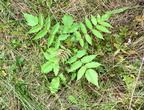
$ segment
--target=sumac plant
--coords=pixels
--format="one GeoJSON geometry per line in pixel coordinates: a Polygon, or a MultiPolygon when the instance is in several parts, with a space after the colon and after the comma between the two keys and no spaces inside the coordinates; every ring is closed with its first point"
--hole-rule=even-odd
{"type": "Polygon", "coordinates": [[[56,93],[58,90],[61,83],[65,84],[66,86],[66,79],[67,79],[64,74],[65,73],[71,73],[73,80],[75,75],[77,79],[77,81],[84,77],[90,82],[97,86],[99,89],[98,78],[98,73],[96,72],[96,68],[100,66],[102,64],[98,62],[94,59],[98,56],[94,54],[89,55],[87,52],[88,48],[93,45],[93,37],[104,40],[104,37],[102,33],[110,33],[112,32],[107,29],[110,28],[114,28],[107,22],[112,14],[119,13],[129,8],[126,7],[124,8],[118,9],[111,11],[110,11],[105,14],[101,16],[101,15],[97,14],[96,18],[92,15],[88,18],[87,18],[82,22],[74,23],[74,21],[73,17],[67,14],[65,14],[59,22],[53,23],[49,13],[45,20],[43,16],[40,12],[39,16],[34,16],[30,14],[24,13],[23,14],[26,20],[28,25],[32,27],[28,32],[29,33],[34,33],[37,35],[32,39],[35,40],[45,37],[47,40],[47,49],[43,54],[46,59],[46,61],[41,67],[41,71],[47,74],[54,73],[55,77],[52,80],[50,84],[50,89],[51,93],[56,93]],[[65,46],[66,42],[68,46],[66,48],[65,46]]]}

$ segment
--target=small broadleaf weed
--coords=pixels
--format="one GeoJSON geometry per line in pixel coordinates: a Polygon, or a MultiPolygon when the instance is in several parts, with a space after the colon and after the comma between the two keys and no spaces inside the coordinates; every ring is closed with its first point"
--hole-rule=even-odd
{"type": "Polygon", "coordinates": [[[95,68],[99,67],[101,64],[95,61],[95,59],[97,55],[88,55],[87,50],[89,45],[93,45],[93,39],[92,34],[96,37],[100,39],[104,39],[103,33],[110,33],[112,32],[107,29],[109,28],[113,28],[113,26],[107,22],[106,22],[110,17],[113,14],[119,13],[124,11],[129,8],[127,7],[123,8],[110,11],[105,14],[101,16],[101,15],[97,14],[96,18],[92,15],[91,14],[90,19],[86,17],[84,22],[75,23],[73,17],[67,14],[64,15],[61,21],[53,25],[51,23],[50,14],[45,20],[42,14],[40,13],[38,17],[36,16],[30,15],[32,14],[23,13],[28,25],[32,27],[28,33],[37,33],[33,40],[35,40],[48,36],[47,46],[47,50],[43,54],[47,61],[41,66],[41,68],[42,72],[47,73],[53,72],[55,76],[52,80],[50,84],[50,89],[51,93],[55,93],[58,91],[60,84],[60,80],[62,80],[62,84],[66,84],[66,78],[63,73],[72,73],[72,77],[70,78],[74,79],[76,76],[79,81],[84,75],[87,80],[95,85],[99,88],[98,79],[98,74],[95,70],[95,68]],[[74,45],[70,46],[66,50],[65,45],[65,41],[70,40],[74,45]],[[80,44],[81,48],[81,50],[77,49],[77,48],[80,44]]]}

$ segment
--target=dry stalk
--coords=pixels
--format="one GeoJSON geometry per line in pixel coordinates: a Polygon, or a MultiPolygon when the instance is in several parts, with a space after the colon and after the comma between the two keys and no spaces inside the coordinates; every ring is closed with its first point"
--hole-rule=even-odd
{"type": "Polygon", "coordinates": [[[132,92],[130,101],[128,110],[133,110],[131,108],[134,95],[134,94],[138,81],[139,78],[142,70],[142,67],[144,63],[144,58],[143,56],[140,67],[139,68],[138,75],[136,79],[134,87],[132,92]]]}

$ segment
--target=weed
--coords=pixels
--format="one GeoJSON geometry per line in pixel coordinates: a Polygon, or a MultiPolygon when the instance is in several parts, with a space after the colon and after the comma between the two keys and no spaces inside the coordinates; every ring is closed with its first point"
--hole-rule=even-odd
{"type": "Polygon", "coordinates": [[[49,35],[47,45],[48,48],[46,52],[44,52],[44,56],[48,61],[44,64],[42,66],[42,72],[47,73],[53,71],[56,77],[52,79],[51,85],[50,86],[50,90],[52,93],[56,93],[59,87],[60,79],[58,75],[61,68],[60,67],[60,61],[62,61],[64,65],[69,64],[71,69],[67,68],[61,73],[65,72],[68,73],[73,73],[77,72],[76,77],[77,75],[77,80],[81,79],[84,74],[87,80],[92,83],[99,87],[98,82],[98,73],[92,68],[96,68],[100,66],[101,64],[97,62],[93,61],[96,57],[98,55],[87,55],[88,45],[93,45],[92,42],[93,37],[90,37],[90,33],[91,33],[95,36],[100,39],[104,39],[104,38],[101,32],[110,33],[111,33],[106,27],[113,27],[108,23],[104,21],[108,20],[110,18],[111,14],[119,13],[129,8],[126,8],[128,7],[120,9],[119,9],[107,12],[107,13],[101,16],[99,14],[95,17],[91,15],[91,19],[85,18],[85,24],[81,22],[79,23],[74,23],[74,21],[73,17],[67,14],[63,16],[62,21],[57,23],[51,28],[51,21],[50,16],[49,14],[45,21],[42,15],[40,12],[39,17],[31,15],[32,14],[23,13],[28,25],[33,26],[28,33],[33,33],[38,32],[34,38],[32,39],[34,40],[39,39],[46,36],[47,32],[49,35]],[[66,48],[61,43],[67,39],[70,39],[71,41],[74,45],[72,50],[68,49],[64,49],[66,48]],[[79,44],[82,48],[83,49],[72,52],[73,56],[69,58],[71,55],[71,51],[76,48],[78,44],[77,42],[79,42],[79,44]],[[50,49],[51,46],[56,46],[51,48],[50,49]]]}

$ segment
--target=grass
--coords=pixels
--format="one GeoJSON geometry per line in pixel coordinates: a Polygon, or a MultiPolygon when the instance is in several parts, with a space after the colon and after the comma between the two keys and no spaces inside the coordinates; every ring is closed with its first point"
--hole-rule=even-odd
{"type": "Polygon", "coordinates": [[[131,104],[131,110],[143,110],[144,104],[144,89],[143,85],[144,75],[143,77],[144,70],[143,66],[140,72],[140,66],[142,63],[141,59],[143,58],[144,48],[144,41],[142,40],[144,36],[142,22],[142,21],[137,20],[137,17],[142,16],[142,6],[138,5],[139,3],[134,0],[124,0],[112,0],[84,1],[86,0],[72,2],[66,1],[59,1],[55,2],[51,0],[51,2],[44,0],[31,1],[27,0],[23,1],[18,0],[10,1],[6,0],[2,0],[0,3],[0,108],[3,110],[7,109],[8,110],[82,110],[127,110],[130,104],[130,100],[132,96],[132,91],[134,90],[134,93],[131,104]],[[70,80],[68,83],[69,87],[60,86],[61,87],[57,94],[51,94],[49,90],[49,86],[52,78],[53,78],[53,74],[43,74],[40,69],[45,60],[42,54],[46,47],[44,45],[47,40],[43,39],[35,41],[31,39],[36,35],[32,34],[27,34],[29,28],[26,24],[22,12],[27,12],[31,14],[36,15],[41,11],[45,17],[49,11],[52,15],[52,18],[58,21],[66,13],[72,15],[76,21],[83,21],[85,16],[95,15],[98,13],[102,14],[113,9],[121,8],[127,6],[129,6],[133,8],[121,13],[117,14],[108,21],[113,24],[114,28],[111,35],[106,35],[106,40],[101,42],[97,40],[94,47],[93,46],[89,52],[95,53],[99,55],[97,60],[103,64],[98,70],[99,76],[100,89],[99,89],[90,83],[86,82],[85,79],[77,82],[70,80]],[[121,51],[115,55],[115,51],[120,48],[116,48],[114,44],[122,45],[128,41],[128,38],[132,40],[132,45],[129,47],[121,47],[124,51],[121,51]],[[135,91],[134,88],[135,80],[138,76],[138,73],[142,73],[140,75],[139,82],[136,86],[135,91]],[[74,103],[67,98],[71,95],[77,99],[77,103],[74,103]],[[123,32],[120,30],[121,28],[128,31],[127,32],[123,32]],[[137,31],[138,35],[134,35],[137,31]]]}

